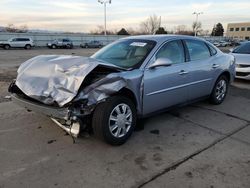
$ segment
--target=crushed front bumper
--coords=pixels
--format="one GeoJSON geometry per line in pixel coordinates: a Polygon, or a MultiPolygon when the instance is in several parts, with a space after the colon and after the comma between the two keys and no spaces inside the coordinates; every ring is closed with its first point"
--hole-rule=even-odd
{"type": "Polygon", "coordinates": [[[20,97],[16,94],[12,94],[11,97],[12,101],[22,107],[23,107],[29,111],[34,111],[42,114],[51,118],[53,122],[63,129],[72,136],[76,138],[77,138],[83,125],[82,121],[77,117],[73,115],[73,117],[71,111],[67,108],[63,108],[47,106],[39,103],[39,104],[36,103],[20,97]]]}
{"type": "Polygon", "coordinates": [[[21,106],[28,110],[33,111],[40,113],[41,113],[52,118],[54,118],[68,120],[70,119],[70,112],[68,108],[63,108],[47,106],[39,103],[39,104],[36,103],[25,99],[18,96],[19,95],[13,94],[11,96],[12,101],[20,106],[21,106]]]}

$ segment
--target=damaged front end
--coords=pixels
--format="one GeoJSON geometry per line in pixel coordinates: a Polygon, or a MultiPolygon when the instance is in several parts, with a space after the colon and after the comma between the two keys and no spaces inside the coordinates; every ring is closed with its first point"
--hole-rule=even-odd
{"type": "MultiPolygon", "coordinates": [[[[85,129],[87,122],[86,118],[90,115],[98,104],[119,91],[125,87],[129,87],[140,90],[141,76],[137,74],[135,83],[124,76],[125,71],[119,68],[96,60],[91,58],[86,58],[75,56],[59,56],[51,55],[49,56],[39,56],[29,60],[19,67],[17,79],[9,86],[9,92],[12,93],[12,100],[29,111],[36,111],[49,117],[58,125],[71,135],[75,137],[79,135],[81,129],[85,129]]],[[[139,94],[137,94],[135,98],[139,98],[139,94]]]]}

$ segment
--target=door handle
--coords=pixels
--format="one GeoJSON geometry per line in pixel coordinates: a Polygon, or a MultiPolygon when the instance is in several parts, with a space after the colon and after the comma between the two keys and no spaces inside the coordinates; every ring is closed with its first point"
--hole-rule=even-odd
{"type": "Polygon", "coordinates": [[[181,70],[179,73],[179,75],[184,75],[188,74],[188,72],[184,70],[181,70]]]}
{"type": "Polygon", "coordinates": [[[213,64],[212,67],[213,68],[215,69],[219,67],[221,65],[215,64],[213,64]]]}

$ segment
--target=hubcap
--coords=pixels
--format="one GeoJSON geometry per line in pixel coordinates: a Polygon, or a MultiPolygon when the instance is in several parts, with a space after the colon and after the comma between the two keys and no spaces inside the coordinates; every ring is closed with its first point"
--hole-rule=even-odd
{"type": "Polygon", "coordinates": [[[126,135],[129,131],[131,127],[132,123],[132,112],[130,108],[127,104],[120,104],[116,106],[112,111],[109,118],[109,129],[112,135],[117,138],[120,138],[126,135]]]}
{"type": "Polygon", "coordinates": [[[217,85],[216,88],[216,99],[220,101],[223,100],[226,94],[227,86],[227,84],[225,80],[220,80],[217,85]]]}

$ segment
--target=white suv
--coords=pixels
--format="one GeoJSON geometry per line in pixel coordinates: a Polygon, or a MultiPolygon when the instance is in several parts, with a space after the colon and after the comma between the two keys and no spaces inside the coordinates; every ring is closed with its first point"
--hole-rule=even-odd
{"type": "Polygon", "coordinates": [[[7,50],[11,48],[20,48],[31,49],[31,47],[34,47],[34,43],[32,39],[30,38],[12,38],[7,41],[0,41],[0,47],[2,47],[7,50]]]}

